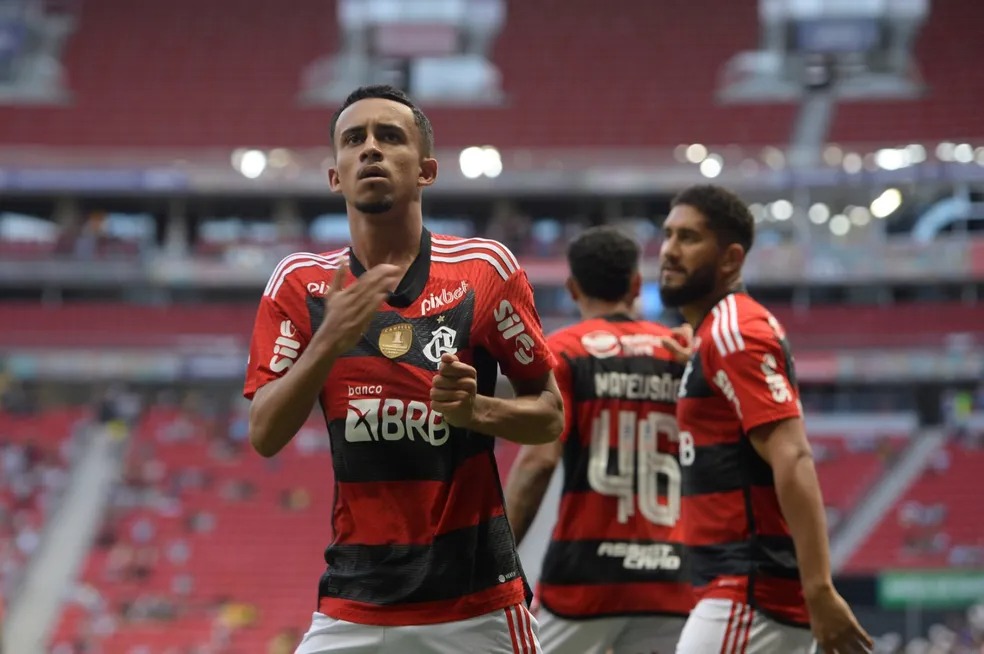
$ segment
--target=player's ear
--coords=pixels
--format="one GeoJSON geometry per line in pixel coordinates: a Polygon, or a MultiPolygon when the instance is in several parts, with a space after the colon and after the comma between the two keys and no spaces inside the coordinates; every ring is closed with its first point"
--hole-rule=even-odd
{"type": "Polygon", "coordinates": [[[628,300],[634,303],[639,297],[641,293],[642,277],[640,271],[636,270],[633,274],[630,280],[628,300]]]}
{"type": "Polygon", "coordinates": [[[329,185],[332,192],[337,193],[342,193],[340,179],[337,168],[333,166],[329,167],[327,172],[329,185]]]}
{"type": "Polygon", "coordinates": [[[721,270],[726,275],[731,275],[740,272],[745,258],[744,248],[739,243],[731,243],[726,247],[721,260],[721,270]]]}
{"type": "Polygon", "coordinates": [[[565,283],[565,286],[571,298],[575,303],[579,302],[582,294],[581,290],[579,286],[573,277],[568,277],[565,283]]]}
{"type": "Polygon", "coordinates": [[[436,181],[438,173],[438,163],[436,159],[432,157],[425,157],[421,159],[418,177],[418,186],[423,187],[430,186],[436,181]]]}

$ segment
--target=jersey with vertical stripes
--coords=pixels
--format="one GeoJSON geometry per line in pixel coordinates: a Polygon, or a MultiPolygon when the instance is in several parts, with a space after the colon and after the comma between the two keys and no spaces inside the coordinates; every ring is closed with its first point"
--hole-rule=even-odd
{"type": "Polygon", "coordinates": [[[686,615],[693,605],[679,529],[681,477],[677,456],[677,428],[674,411],[683,368],[662,345],[661,338],[672,334],[666,326],[617,315],[583,321],[551,335],[548,342],[558,362],[555,370],[565,405],[565,428],[562,436],[564,483],[557,522],[544,561],[538,591],[541,604],[555,615],[571,619],[634,615],[686,615]]]}
{"type": "MultiPolygon", "coordinates": [[[[335,489],[332,523],[334,538],[324,554],[328,566],[319,585],[319,610],[330,617],[363,624],[388,625],[430,624],[471,618],[529,600],[529,592],[505,514],[492,437],[451,426],[430,405],[430,388],[442,355],[450,352],[477,369],[479,394],[493,395],[498,367],[512,379],[540,379],[550,373],[553,362],[534,306],[529,280],[510,251],[496,241],[433,235],[424,229],[419,254],[397,288],[376,315],[358,344],[334,362],[320,397],[332,449],[335,489]]],[[[325,291],[344,256],[351,260],[346,286],[365,271],[349,248],[333,253],[289,255],[272,274],[260,303],[251,346],[245,395],[251,398],[259,387],[288,373],[325,317],[325,291]]]]}
{"type": "Polygon", "coordinates": [[[793,542],[777,498],[772,470],[754,449],[747,434],[757,426],[802,416],[793,361],[782,326],[765,308],[741,291],[723,297],[696,328],[695,349],[684,374],[677,411],[680,434],[680,459],[683,472],[682,522],[690,558],[691,575],[698,598],[720,598],[751,605],[777,620],[797,625],[808,624],[793,542]]]}

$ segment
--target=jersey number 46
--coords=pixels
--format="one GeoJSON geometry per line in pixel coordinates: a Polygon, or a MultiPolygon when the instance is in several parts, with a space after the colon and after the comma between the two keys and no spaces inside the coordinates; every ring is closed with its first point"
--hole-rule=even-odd
{"type": "Polygon", "coordinates": [[[636,411],[620,410],[617,416],[617,446],[613,448],[610,430],[613,426],[610,410],[602,410],[593,423],[591,449],[588,470],[588,480],[592,489],[601,494],[618,498],[618,521],[625,524],[635,513],[638,499],[638,510],[645,519],[657,525],[673,527],[680,517],[681,469],[676,457],[667,451],[660,451],[660,442],[679,442],[677,422],[672,416],[658,412],[648,412],[640,416],[636,411]],[[617,472],[611,473],[610,456],[617,457],[614,467],[617,472]]]}

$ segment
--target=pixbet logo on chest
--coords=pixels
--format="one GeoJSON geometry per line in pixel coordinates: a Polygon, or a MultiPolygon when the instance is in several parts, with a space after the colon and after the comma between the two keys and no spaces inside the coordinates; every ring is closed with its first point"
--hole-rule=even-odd
{"type": "Polygon", "coordinates": [[[468,287],[468,281],[462,280],[459,287],[451,291],[445,288],[438,294],[432,293],[421,302],[421,316],[425,315],[433,311],[447,306],[461,299],[467,291],[468,287]]]}

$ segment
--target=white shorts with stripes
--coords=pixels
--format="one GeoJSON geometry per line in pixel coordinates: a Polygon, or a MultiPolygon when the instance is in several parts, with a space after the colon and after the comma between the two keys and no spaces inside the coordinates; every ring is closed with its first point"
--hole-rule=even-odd
{"type": "Polygon", "coordinates": [[[359,624],[331,618],[321,613],[314,613],[311,625],[294,654],[542,654],[538,639],[538,623],[522,603],[463,621],[413,626],[376,626],[359,624]]]}
{"type": "Polygon", "coordinates": [[[608,617],[579,620],[570,620],[559,617],[542,607],[537,614],[540,622],[540,638],[545,654],[673,654],[685,621],[684,618],[654,616],[608,617]]]}
{"type": "Polygon", "coordinates": [[[748,605],[724,599],[705,599],[698,602],[688,618],[676,650],[676,654],[813,654],[817,649],[809,629],[790,626],[776,622],[748,605]]]}

